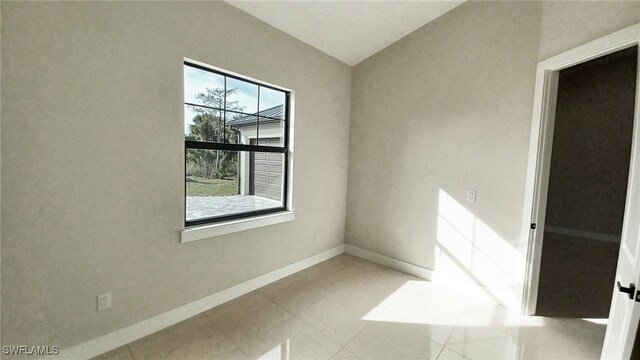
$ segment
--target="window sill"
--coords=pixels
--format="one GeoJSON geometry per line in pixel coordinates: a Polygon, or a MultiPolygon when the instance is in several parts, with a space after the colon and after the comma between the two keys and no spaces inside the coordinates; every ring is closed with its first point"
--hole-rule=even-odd
{"type": "Polygon", "coordinates": [[[277,213],[258,216],[254,217],[228,221],[212,224],[190,227],[181,232],[181,243],[189,242],[242,231],[281,223],[295,220],[295,212],[289,211],[284,211],[277,213]]]}

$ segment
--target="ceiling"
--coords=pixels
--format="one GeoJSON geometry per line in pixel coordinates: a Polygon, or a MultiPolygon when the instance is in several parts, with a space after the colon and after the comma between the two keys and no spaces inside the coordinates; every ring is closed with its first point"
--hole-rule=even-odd
{"type": "Polygon", "coordinates": [[[354,65],[379,51],[413,31],[463,3],[465,1],[400,1],[391,0],[381,1],[331,1],[309,0],[287,1],[261,1],[225,0],[231,5],[316,48],[350,65],[354,65]]]}

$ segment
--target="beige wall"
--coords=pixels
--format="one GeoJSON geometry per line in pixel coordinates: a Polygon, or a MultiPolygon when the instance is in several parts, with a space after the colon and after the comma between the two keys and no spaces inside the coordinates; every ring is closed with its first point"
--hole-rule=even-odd
{"type": "Polygon", "coordinates": [[[2,1],[2,235],[2,345],[30,344],[67,346],[83,342],[195,300],[248,279],[344,243],[351,68],[222,2],[191,2],[47,3],[2,1]],[[184,56],[292,89],[296,92],[296,152],[295,189],[296,221],[186,244],[178,243],[184,214],[182,66],[184,56]],[[97,313],[95,295],[106,292],[113,293],[113,309],[97,313]],[[314,232],[322,232],[320,241],[315,242],[314,232]]]}
{"type": "Polygon", "coordinates": [[[347,243],[432,269],[449,269],[451,265],[489,288],[505,303],[518,299],[525,248],[519,238],[536,62],[582,43],[640,21],[640,3],[585,3],[469,2],[457,8],[351,69],[347,66],[223,3],[16,3],[2,1],[1,133],[2,155],[2,344],[72,345],[129,325],[342,243],[347,215],[347,243]],[[182,57],[188,57],[296,90],[296,221],[187,244],[177,243],[183,219],[182,57]],[[95,312],[95,294],[112,291],[114,308],[101,313],[95,312]],[[466,189],[477,189],[477,203],[464,201],[466,189]],[[345,212],[347,153],[349,157],[348,208],[345,212]],[[318,243],[312,235],[317,231],[323,233],[318,243]]]}
{"type": "Polygon", "coordinates": [[[540,46],[537,59],[543,60],[573,48],[579,45],[604,36],[621,29],[640,22],[640,3],[631,1],[548,1],[543,3],[540,39],[540,46]]]}
{"type": "Polygon", "coordinates": [[[520,299],[526,250],[520,234],[536,65],[538,61],[640,21],[640,3],[518,2],[467,2],[354,67],[353,73],[347,216],[347,243],[434,270],[437,278],[446,272],[455,273],[486,286],[491,294],[506,304],[517,306],[520,299]],[[477,189],[477,203],[465,201],[466,189],[477,189]]]}

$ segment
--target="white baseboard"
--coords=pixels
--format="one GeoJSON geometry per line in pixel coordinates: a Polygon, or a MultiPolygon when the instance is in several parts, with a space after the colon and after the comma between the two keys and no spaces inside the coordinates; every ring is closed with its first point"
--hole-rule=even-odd
{"type": "MultiPolygon", "coordinates": [[[[341,245],[334,248],[312,256],[220,291],[185,305],[116,331],[66,349],[62,349],[58,358],[63,359],[89,359],[139,339],[194,316],[207,310],[283,278],[340,254],[345,251],[345,245],[341,245]]],[[[49,357],[44,357],[40,359],[49,359],[49,357]]]]}
{"type": "MultiPolygon", "coordinates": [[[[173,325],[233,299],[338,255],[344,252],[427,280],[431,280],[432,270],[363,249],[350,245],[341,245],[323,252],[225,289],[195,301],[124,328],[60,351],[59,358],[64,359],[89,359],[122,346],[173,325]]],[[[43,356],[42,360],[49,359],[43,356]]]]}
{"type": "Polygon", "coordinates": [[[429,269],[425,268],[380,254],[351,245],[345,245],[345,252],[351,255],[359,257],[406,273],[427,280],[431,280],[433,271],[429,269]]]}

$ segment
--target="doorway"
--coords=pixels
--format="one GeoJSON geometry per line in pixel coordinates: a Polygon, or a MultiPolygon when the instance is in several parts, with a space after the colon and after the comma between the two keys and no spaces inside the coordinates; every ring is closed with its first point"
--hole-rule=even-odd
{"type": "Polygon", "coordinates": [[[611,302],[611,286],[614,282],[623,224],[632,143],[638,54],[637,47],[631,47],[559,71],[550,166],[543,233],[543,242],[536,315],[555,317],[608,318],[611,302]]]}
{"type": "MultiPolygon", "coordinates": [[[[542,61],[537,66],[526,183],[525,190],[521,239],[526,242],[526,266],[523,287],[522,314],[532,315],[536,314],[547,204],[547,191],[551,167],[552,147],[559,78],[560,71],[627,49],[636,48],[640,45],[640,23],[594,40],[542,61]]],[[[640,290],[636,292],[636,284],[640,284],[640,95],[636,93],[634,104],[634,118],[628,181],[623,220],[623,224],[614,283],[609,284],[611,304],[602,352],[602,359],[629,359],[637,332],[640,319],[640,290]]],[[[582,293],[582,297],[591,297],[591,292],[582,293]]],[[[640,79],[636,77],[636,90],[640,85],[640,79]]],[[[636,75],[640,74],[636,67],[636,75]]]]}

